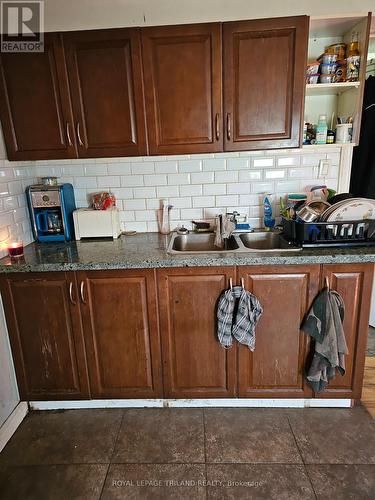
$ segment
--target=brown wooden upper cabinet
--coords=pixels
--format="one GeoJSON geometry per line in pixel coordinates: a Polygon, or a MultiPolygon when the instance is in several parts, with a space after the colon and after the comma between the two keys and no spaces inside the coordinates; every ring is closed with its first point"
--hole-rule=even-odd
{"type": "Polygon", "coordinates": [[[73,119],[70,103],[68,83],[61,37],[59,34],[45,34],[45,51],[41,53],[1,53],[0,58],[1,69],[0,88],[0,115],[9,160],[27,160],[61,158],[71,158],[76,156],[75,143],[73,132],[73,119]]]}
{"type": "Polygon", "coordinates": [[[223,151],[222,116],[222,73],[221,50],[221,24],[215,23],[175,26],[168,26],[142,29],[143,63],[145,86],[149,149],[151,154],[176,154],[223,151]]]}
{"type": "Polygon", "coordinates": [[[77,143],[79,157],[124,156],[144,155],[147,153],[144,111],[140,37],[139,29],[111,29],[102,30],[64,33],[63,37],[75,120],[74,127],[77,143]]]}
{"type": "Polygon", "coordinates": [[[228,151],[298,147],[301,143],[305,81],[304,77],[308,42],[308,16],[278,18],[223,23],[224,81],[224,112],[225,128],[224,149],[228,151]]]}

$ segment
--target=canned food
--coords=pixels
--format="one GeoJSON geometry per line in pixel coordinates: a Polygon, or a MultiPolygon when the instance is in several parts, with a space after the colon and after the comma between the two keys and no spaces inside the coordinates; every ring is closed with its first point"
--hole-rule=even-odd
{"type": "Polygon", "coordinates": [[[320,75],[320,83],[335,83],[336,79],[336,75],[334,74],[324,74],[320,75]]]}
{"type": "Polygon", "coordinates": [[[333,63],[335,64],[321,64],[321,73],[324,74],[334,74],[336,70],[337,66],[337,64],[333,63]]]}
{"type": "Polygon", "coordinates": [[[338,55],[336,54],[325,54],[327,53],[323,54],[322,59],[323,64],[331,64],[336,62],[338,58],[338,55]]]}

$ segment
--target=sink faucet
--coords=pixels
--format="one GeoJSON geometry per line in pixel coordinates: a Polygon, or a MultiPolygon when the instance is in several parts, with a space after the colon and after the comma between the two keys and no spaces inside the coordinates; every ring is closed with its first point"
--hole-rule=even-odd
{"type": "Polygon", "coordinates": [[[225,215],[219,214],[216,218],[215,241],[214,243],[216,247],[221,248],[225,248],[228,240],[231,236],[235,228],[235,219],[228,217],[228,215],[234,215],[230,214],[225,215]]]}

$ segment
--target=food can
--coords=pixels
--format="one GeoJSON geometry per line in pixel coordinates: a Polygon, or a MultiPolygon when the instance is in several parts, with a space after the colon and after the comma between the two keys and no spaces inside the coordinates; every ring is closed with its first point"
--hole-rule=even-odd
{"type": "Polygon", "coordinates": [[[321,73],[324,74],[334,74],[336,70],[337,66],[337,64],[335,63],[333,64],[321,64],[320,69],[321,67],[321,73]]]}
{"type": "Polygon", "coordinates": [[[346,81],[347,67],[347,63],[346,59],[342,60],[337,61],[337,65],[335,73],[336,77],[336,82],[344,82],[346,81]]]}
{"type": "Polygon", "coordinates": [[[327,53],[323,54],[322,59],[323,64],[329,64],[336,63],[337,59],[338,59],[338,55],[336,53],[332,54],[325,54],[327,53]]]}
{"type": "Polygon", "coordinates": [[[346,48],[346,44],[344,43],[338,43],[330,45],[326,49],[326,53],[331,54],[337,54],[338,58],[339,59],[343,59],[345,58],[346,48]]]}

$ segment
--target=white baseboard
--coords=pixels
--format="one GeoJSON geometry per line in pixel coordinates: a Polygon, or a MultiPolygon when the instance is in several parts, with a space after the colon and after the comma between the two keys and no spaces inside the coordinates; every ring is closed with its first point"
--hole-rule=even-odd
{"type": "Polygon", "coordinates": [[[120,408],[140,408],[183,407],[237,407],[260,408],[315,408],[319,407],[348,408],[352,406],[352,399],[312,399],[291,399],[279,398],[275,399],[255,398],[229,398],[227,399],[124,399],[102,400],[50,401],[34,401],[28,402],[32,410],[40,410],[71,409],[120,408]]]}
{"type": "Polygon", "coordinates": [[[8,418],[0,428],[0,453],[14,433],[25,417],[28,412],[28,404],[25,402],[20,402],[8,418]]]}

